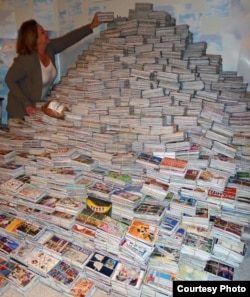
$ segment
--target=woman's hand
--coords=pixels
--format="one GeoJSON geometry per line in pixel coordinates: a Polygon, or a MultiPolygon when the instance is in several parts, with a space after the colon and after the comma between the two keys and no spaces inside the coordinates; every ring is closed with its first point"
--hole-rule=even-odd
{"type": "Polygon", "coordinates": [[[93,18],[91,23],[90,24],[91,29],[93,29],[97,27],[103,23],[104,22],[100,22],[98,19],[98,12],[96,12],[93,18]]]}
{"type": "Polygon", "coordinates": [[[28,115],[30,115],[36,113],[39,109],[39,108],[31,106],[27,106],[26,109],[27,116],[28,115]]]}

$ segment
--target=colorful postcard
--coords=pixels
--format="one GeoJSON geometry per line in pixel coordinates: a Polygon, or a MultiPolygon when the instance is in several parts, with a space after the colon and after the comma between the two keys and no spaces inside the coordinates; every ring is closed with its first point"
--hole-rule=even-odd
{"type": "Polygon", "coordinates": [[[118,261],[100,253],[96,252],[95,252],[93,256],[87,262],[85,266],[86,267],[97,272],[101,274],[105,277],[111,277],[118,263],[118,261]]]}

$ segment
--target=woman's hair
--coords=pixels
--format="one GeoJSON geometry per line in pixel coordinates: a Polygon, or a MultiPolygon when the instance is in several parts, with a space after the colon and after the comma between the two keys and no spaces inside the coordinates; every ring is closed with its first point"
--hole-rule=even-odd
{"type": "Polygon", "coordinates": [[[22,23],[18,32],[17,40],[16,45],[16,52],[19,54],[30,54],[36,50],[38,33],[37,32],[37,23],[35,20],[31,19],[22,23]]]}

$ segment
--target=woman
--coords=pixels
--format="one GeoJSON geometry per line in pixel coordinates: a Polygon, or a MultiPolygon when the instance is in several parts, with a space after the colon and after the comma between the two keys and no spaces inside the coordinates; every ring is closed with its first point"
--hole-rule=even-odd
{"type": "Polygon", "coordinates": [[[96,13],[91,23],[74,30],[63,36],[53,39],[49,39],[47,30],[46,32],[43,27],[34,20],[25,21],[21,26],[18,33],[16,45],[16,51],[18,55],[14,59],[13,63],[6,74],[5,80],[9,90],[7,101],[7,108],[8,116],[12,118],[18,118],[23,119],[25,115],[30,115],[37,111],[36,102],[43,100],[46,96],[57,75],[57,71],[55,61],[55,55],[63,51],[69,47],[92,33],[94,28],[103,23],[98,21],[98,13],[96,13]]]}

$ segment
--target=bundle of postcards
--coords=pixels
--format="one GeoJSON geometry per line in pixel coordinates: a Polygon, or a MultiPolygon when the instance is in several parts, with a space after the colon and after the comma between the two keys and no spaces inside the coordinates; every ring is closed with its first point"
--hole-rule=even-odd
{"type": "Polygon", "coordinates": [[[171,236],[175,233],[177,229],[180,225],[181,221],[181,218],[176,217],[172,215],[172,216],[166,213],[164,213],[162,220],[159,225],[159,233],[160,237],[162,235],[171,236]]]}
{"type": "MultiPolygon", "coordinates": [[[[8,194],[7,193],[14,198],[18,191],[23,187],[25,183],[17,178],[11,177],[8,176],[5,180],[1,182],[0,187],[0,189],[4,195],[4,193],[8,194]]],[[[4,196],[3,197],[4,199],[4,196]]]]}
{"type": "Polygon", "coordinates": [[[2,294],[3,294],[9,289],[10,285],[10,283],[4,274],[5,274],[4,271],[4,265],[5,267],[4,258],[3,260],[0,256],[0,272],[1,270],[0,275],[0,289],[2,294]]]}
{"type": "Polygon", "coordinates": [[[179,264],[186,264],[196,268],[198,268],[202,270],[205,266],[207,261],[210,260],[213,249],[214,242],[214,238],[211,236],[205,236],[187,231],[187,232],[180,250],[181,251],[180,255],[179,264]]]}
{"type": "Polygon", "coordinates": [[[96,230],[94,242],[96,249],[100,251],[104,251],[114,255],[118,256],[120,252],[120,243],[123,239],[128,228],[128,225],[113,218],[109,216],[105,216],[101,222],[98,226],[96,230]]]}
{"type": "Polygon", "coordinates": [[[81,270],[77,268],[72,265],[65,262],[61,260],[59,260],[57,264],[48,271],[47,274],[46,278],[42,278],[42,282],[51,287],[59,291],[67,293],[71,293],[70,292],[82,275],[81,274],[81,270]]]}
{"type": "Polygon", "coordinates": [[[148,266],[154,269],[159,269],[157,268],[161,267],[161,270],[171,274],[176,275],[177,271],[178,271],[180,254],[180,248],[176,247],[168,247],[160,245],[156,246],[152,254],[151,254],[148,266]]]}
{"type": "Polygon", "coordinates": [[[178,192],[174,194],[174,195],[165,211],[166,213],[176,217],[180,217],[181,218],[183,213],[190,216],[194,216],[196,211],[197,200],[193,199],[195,198],[190,198],[183,195],[179,192],[178,192]]]}
{"type": "Polygon", "coordinates": [[[123,240],[120,245],[120,258],[124,261],[129,264],[137,263],[138,267],[141,267],[142,269],[146,269],[150,256],[153,252],[159,231],[158,227],[154,225],[146,223],[146,222],[133,219],[130,224],[123,240]]]}
{"type": "Polygon", "coordinates": [[[133,219],[134,215],[134,210],[143,200],[143,195],[140,191],[141,187],[133,186],[130,185],[122,189],[114,190],[111,195],[112,209],[112,217],[115,218],[119,219],[121,221],[125,220],[123,221],[129,222],[133,219]]]}
{"type": "Polygon", "coordinates": [[[65,295],[70,297],[74,296],[77,297],[82,296],[89,297],[93,296],[96,291],[96,286],[94,281],[81,276],[80,276],[73,285],[68,293],[64,292],[67,294],[65,295]]]}
{"type": "Polygon", "coordinates": [[[7,289],[8,289],[10,285],[14,286],[15,289],[22,294],[25,294],[32,290],[32,289],[36,283],[37,284],[39,280],[39,277],[34,273],[28,269],[23,265],[19,264],[16,262],[9,260],[5,260],[4,258],[0,257],[0,286],[2,295],[7,289]]]}
{"type": "Polygon", "coordinates": [[[12,195],[5,191],[0,189],[0,203],[1,211],[3,212],[12,213],[16,208],[15,197],[14,199],[13,195],[12,195]]]}
{"type": "Polygon", "coordinates": [[[68,197],[64,198],[58,199],[57,200],[55,204],[55,210],[61,212],[63,212],[67,214],[75,216],[79,214],[85,207],[85,203],[84,198],[80,197],[68,197]]]}
{"type": "Polygon", "coordinates": [[[72,241],[73,239],[75,243],[82,245],[87,248],[94,249],[95,247],[94,242],[95,234],[95,230],[94,230],[76,222],[75,222],[72,227],[71,229],[72,233],[72,241]]]}
{"type": "Polygon", "coordinates": [[[126,263],[119,262],[112,277],[111,283],[112,285],[112,296],[117,297],[122,296],[127,297],[125,296],[132,297],[137,297],[141,296],[142,285],[143,279],[145,275],[145,270],[138,267],[134,265],[130,265],[126,263]]]}
{"type": "MultiPolygon", "coordinates": [[[[76,216],[75,219],[75,223],[72,228],[75,233],[78,233],[80,238],[84,232],[85,234],[86,232],[86,236],[89,236],[90,240],[94,240],[94,235],[95,237],[96,230],[102,221],[105,217],[105,213],[98,212],[94,211],[90,208],[84,208],[81,213],[76,216]]],[[[107,206],[103,206],[103,208],[109,209],[109,207],[107,206]]],[[[77,234],[73,235],[76,236],[76,235],[77,234]]]]}
{"type": "Polygon", "coordinates": [[[33,253],[33,251],[35,251],[37,250],[37,246],[34,244],[27,242],[22,242],[16,249],[12,251],[10,255],[10,259],[19,263],[25,266],[28,266],[28,262],[31,257],[32,257],[33,253]]]}
{"type": "Polygon", "coordinates": [[[119,172],[111,171],[106,175],[104,177],[104,182],[111,185],[118,187],[123,187],[127,186],[131,184],[132,180],[131,176],[128,174],[124,174],[119,172]]]}
{"type": "Polygon", "coordinates": [[[65,211],[61,211],[55,210],[50,215],[50,223],[52,223],[51,229],[56,228],[56,226],[62,227],[63,228],[67,230],[70,230],[72,227],[75,221],[75,215],[70,213],[66,213],[65,211]]]}
{"type": "Polygon", "coordinates": [[[166,229],[164,222],[165,219],[163,219],[162,223],[159,227],[159,233],[155,246],[158,247],[168,247],[178,249],[180,249],[182,245],[184,239],[186,235],[186,227],[181,225],[180,222],[180,218],[177,218],[166,213],[166,222],[169,227],[167,227],[167,228],[171,234],[171,235],[165,233],[166,229]],[[175,227],[175,224],[177,224],[177,227],[175,227]],[[177,221],[174,220],[177,219],[177,221]],[[174,219],[173,221],[171,220],[174,219]]]}
{"type": "Polygon", "coordinates": [[[39,279],[43,279],[47,277],[47,273],[58,264],[60,260],[43,251],[38,247],[37,247],[31,251],[33,252],[28,256],[27,263],[29,269],[40,276],[42,277],[39,279]]]}
{"type": "Polygon", "coordinates": [[[212,257],[213,261],[214,260],[222,261],[229,265],[234,267],[238,267],[241,262],[246,254],[246,242],[242,240],[242,233],[244,229],[244,225],[240,224],[217,217],[216,217],[212,226],[212,230],[211,231],[215,239],[214,249],[212,257]]]}
{"type": "Polygon", "coordinates": [[[21,238],[27,242],[28,242],[32,243],[37,241],[40,236],[46,231],[47,227],[43,224],[30,219],[29,221],[23,217],[24,218],[20,218],[19,221],[18,225],[15,230],[15,232],[19,239],[20,238],[21,238]]]}
{"type": "Polygon", "coordinates": [[[72,245],[71,241],[70,241],[60,234],[61,235],[54,233],[52,235],[45,240],[42,246],[42,250],[48,254],[59,260],[62,260],[62,257],[67,248],[68,247],[72,245]]]}
{"type": "Polygon", "coordinates": [[[190,225],[207,228],[208,229],[211,224],[210,220],[210,216],[208,203],[201,201],[197,201],[196,206],[195,213],[194,215],[190,215],[184,212],[181,216],[181,223],[184,225],[190,225]]]}
{"type": "Polygon", "coordinates": [[[168,175],[170,178],[170,180],[171,182],[171,178],[183,178],[185,175],[187,169],[188,161],[189,160],[176,159],[178,158],[163,157],[160,164],[160,168],[159,172],[162,174],[168,175]]]}
{"type": "Polygon", "coordinates": [[[170,185],[167,183],[162,182],[160,181],[156,178],[152,178],[148,177],[144,182],[142,185],[141,192],[146,195],[150,195],[158,199],[158,200],[163,201],[167,195],[170,189],[170,185]]]}
{"type": "Polygon", "coordinates": [[[14,150],[5,150],[1,149],[0,152],[0,164],[2,165],[11,163],[15,161],[16,151],[14,150]]]}
{"type": "MultiPolygon", "coordinates": [[[[105,174],[106,175],[109,171],[109,170],[106,166],[102,165],[99,164],[99,165],[94,168],[89,172],[85,172],[85,176],[86,178],[90,178],[93,182],[97,182],[97,181],[99,182],[103,180],[105,174]]],[[[94,155],[94,152],[93,153],[94,155]]]]}
{"type": "Polygon", "coordinates": [[[0,256],[6,259],[10,259],[10,255],[12,251],[13,251],[19,247],[21,243],[21,241],[8,234],[8,235],[5,236],[4,234],[0,233],[0,244],[1,242],[0,251],[0,256]]]}
{"type": "Polygon", "coordinates": [[[79,154],[78,156],[74,157],[71,160],[71,164],[68,166],[70,167],[77,170],[89,171],[93,169],[98,166],[98,161],[93,159],[93,158],[84,154],[79,154]]]}
{"type": "Polygon", "coordinates": [[[34,204],[38,202],[44,197],[47,195],[47,191],[34,185],[28,183],[24,183],[22,187],[17,190],[16,196],[17,200],[22,199],[22,201],[26,201],[29,202],[34,203],[34,204]]]}
{"type": "Polygon", "coordinates": [[[98,199],[105,201],[110,201],[111,199],[112,192],[113,192],[115,188],[111,185],[103,181],[99,181],[95,182],[91,185],[87,187],[87,192],[88,196],[95,197],[98,199]]]}
{"type": "Polygon", "coordinates": [[[154,249],[154,247],[148,245],[142,242],[132,238],[127,238],[125,234],[125,238],[121,241],[120,245],[120,249],[119,258],[121,262],[131,265],[136,265],[136,266],[141,268],[142,269],[146,269],[148,264],[149,259],[154,249]]]}
{"type": "Polygon", "coordinates": [[[48,150],[45,152],[43,153],[45,154],[47,153],[51,160],[51,166],[53,163],[53,167],[57,168],[70,167],[72,159],[80,155],[76,148],[69,147],[65,147],[59,148],[59,147],[56,149],[48,150]]]}
{"type": "Polygon", "coordinates": [[[79,243],[75,242],[71,242],[71,243],[67,245],[62,255],[62,260],[63,260],[69,264],[70,264],[80,269],[80,270],[84,270],[85,269],[85,265],[88,259],[92,256],[93,252],[93,249],[84,245],[83,246],[79,243]]]}
{"type": "Polygon", "coordinates": [[[199,176],[200,172],[200,170],[195,168],[192,168],[188,167],[183,178],[179,180],[179,184],[183,187],[181,188],[185,187],[191,189],[195,189],[197,186],[197,180],[199,176]]]}
{"type": "Polygon", "coordinates": [[[152,225],[158,226],[161,224],[163,217],[165,214],[165,206],[159,205],[154,205],[147,203],[143,202],[138,205],[138,206],[134,208],[134,219],[136,219],[152,225]]]}
{"type": "Polygon", "coordinates": [[[142,291],[142,295],[146,297],[155,296],[172,296],[173,286],[173,282],[176,278],[176,275],[173,273],[169,273],[161,269],[160,267],[156,268],[152,268],[149,266],[143,281],[142,291]]]}
{"type": "Polygon", "coordinates": [[[246,254],[247,250],[247,245],[245,241],[231,241],[229,242],[219,238],[215,238],[215,241],[212,254],[211,259],[219,261],[222,261],[234,267],[239,267],[239,266],[242,262],[246,254]]]}
{"type": "Polygon", "coordinates": [[[153,168],[158,169],[160,165],[162,158],[153,154],[144,152],[140,152],[142,153],[139,153],[135,161],[136,163],[144,168],[153,168]]]}
{"type": "Polygon", "coordinates": [[[88,278],[95,281],[98,288],[109,294],[111,292],[112,288],[112,277],[117,266],[119,262],[117,258],[112,255],[112,256],[108,253],[102,252],[104,251],[100,252],[96,251],[85,264],[85,271],[87,278],[88,278]]]}
{"type": "Polygon", "coordinates": [[[0,215],[0,234],[8,236],[9,235],[11,234],[6,230],[6,226],[7,228],[16,217],[15,216],[15,215],[8,212],[3,212],[5,211],[1,210],[0,215]]]}
{"type": "Polygon", "coordinates": [[[20,164],[16,164],[12,162],[13,163],[4,164],[0,165],[0,174],[3,178],[5,175],[5,179],[9,177],[11,177],[15,178],[19,176],[24,174],[25,172],[25,168],[24,166],[20,164]]]}
{"type": "Polygon", "coordinates": [[[110,11],[100,11],[102,12],[98,12],[97,17],[98,15],[98,21],[101,22],[110,22],[114,21],[114,12],[110,11]]]}
{"type": "MultiPolygon", "coordinates": [[[[22,227],[23,224],[24,226],[25,220],[26,219],[15,216],[11,219],[9,216],[8,219],[6,222],[8,222],[5,226],[3,232],[4,230],[3,234],[6,233],[6,236],[11,238],[16,241],[16,239],[18,243],[19,242],[23,240],[25,235],[21,236],[17,233],[17,229],[22,227]]],[[[32,238],[32,233],[31,236],[32,238]]]]}
{"type": "Polygon", "coordinates": [[[206,266],[205,265],[204,271],[207,272],[207,279],[210,281],[232,281],[234,276],[235,268],[233,265],[231,265],[224,261],[211,259],[212,260],[208,260],[206,266]]]}
{"type": "Polygon", "coordinates": [[[216,217],[212,226],[212,233],[214,237],[223,239],[224,240],[230,242],[237,242],[241,240],[242,230],[243,230],[243,226],[240,224],[222,219],[218,217],[216,217]]]}
{"type": "Polygon", "coordinates": [[[176,280],[193,281],[207,281],[209,276],[209,273],[203,269],[196,268],[196,267],[189,264],[183,263],[179,263],[179,266],[178,271],[176,276],[176,280]]]}
{"type": "Polygon", "coordinates": [[[49,179],[51,179],[56,182],[62,184],[60,185],[71,183],[75,183],[82,179],[84,177],[83,175],[83,171],[78,169],[66,168],[58,168],[58,169],[51,167],[47,167],[49,168],[38,168],[37,171],[37,176],[45,178],[49,181],[49,179]]]}
{"type": "Polygon", "coordinates": [[[91,178],[85,177],[84,177],[77,182],[72,184],[66,184],[65,186],[68,198],[81,198],[83,203],[87,197],[87,188],[93,184],[94,182],[91,178]]]}

